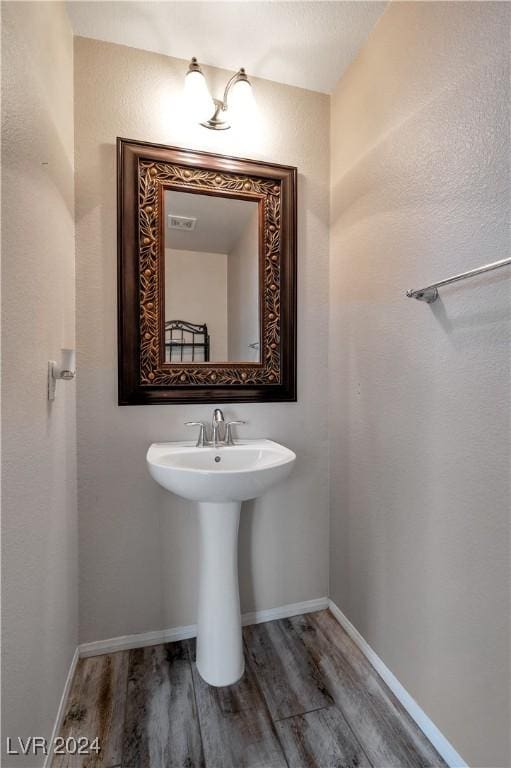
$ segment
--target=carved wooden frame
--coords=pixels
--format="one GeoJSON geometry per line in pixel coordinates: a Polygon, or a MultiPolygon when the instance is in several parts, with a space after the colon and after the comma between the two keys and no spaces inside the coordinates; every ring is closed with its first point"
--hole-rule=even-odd
{"type": "Polygon", "coordinates": [[[296,168],[118,138],[117,142],[118,160],[118,303],[119,401],[121,405],[171,402],[192,403],[296,401],[296,168]],[[164,351],[164,235],[163,196],[165,189],[170,189],[257,201],[259,206],[260,288],[261,357],[259,363],[236,362],[166,363],[164,351]]]}

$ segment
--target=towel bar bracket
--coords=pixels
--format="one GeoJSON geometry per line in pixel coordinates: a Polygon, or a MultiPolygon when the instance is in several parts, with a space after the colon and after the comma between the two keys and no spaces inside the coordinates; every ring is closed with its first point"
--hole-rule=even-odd
{"type": "Polygon", "coordinates": [[[432,303],[439,298],[438,290],[435,285],[427,288],[419,290],[408,290],[406,293],[407,297],[415,298],[415,299],[429,303],[432,303]]]}

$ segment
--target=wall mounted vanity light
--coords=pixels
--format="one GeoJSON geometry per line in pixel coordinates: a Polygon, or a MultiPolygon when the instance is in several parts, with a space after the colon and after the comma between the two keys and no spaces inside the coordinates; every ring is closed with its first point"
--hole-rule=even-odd
{"type": "Polygon", "coordinates": [[[224,117],[227,110],[235,122],[239,119],[252,119],[255,105],[252,86],[243,67],[229,79],[225,88],[222,100],[212,97],[208,88],[205,77],[196,58],[192,57],[188,71],[185,77],[185,97],[190,113],[202,126],[214,130],[225,130],[231,128],[231,123],[224,117]],[[213,115],[206,120],[206,116],[212,111],[213,115]]]}
{"type": "Polygon", "coordinates": [[[51,401],[55,400],[56,388],[56,384],[57,380],[73,380],[76,374],[75,369],[75,350],[71,349],[62,349],[62,361],[59,367],[55,361],[48,361],[48,400],[51,401]]]}

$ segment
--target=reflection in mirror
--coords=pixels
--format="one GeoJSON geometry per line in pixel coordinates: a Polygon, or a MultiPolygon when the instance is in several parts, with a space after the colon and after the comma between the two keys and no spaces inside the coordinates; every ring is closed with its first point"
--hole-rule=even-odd
{"type": "Polygon", "coordinates": [[[260,359],[259,268],[259,215],[257,202],[212,195],[184,192],[166,189],[165,194],[164,240],[165,244],[165,362],[170,363],[193,362],[245,362],[258,363],[260,359]]]}

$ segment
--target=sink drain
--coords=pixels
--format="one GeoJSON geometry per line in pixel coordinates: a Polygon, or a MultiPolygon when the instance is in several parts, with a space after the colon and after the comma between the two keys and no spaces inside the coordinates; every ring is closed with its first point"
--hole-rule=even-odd
{"type": "Polygon", "coordinates": [[[214,460],[216,464],[217,463],[221,461],[221,457],[219,456],[215,456],[214,460]]]}

